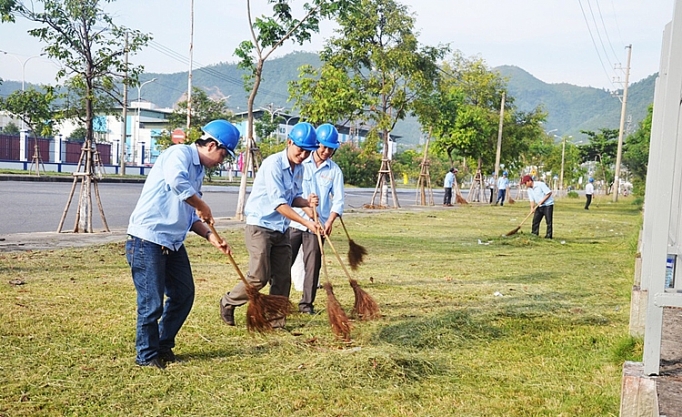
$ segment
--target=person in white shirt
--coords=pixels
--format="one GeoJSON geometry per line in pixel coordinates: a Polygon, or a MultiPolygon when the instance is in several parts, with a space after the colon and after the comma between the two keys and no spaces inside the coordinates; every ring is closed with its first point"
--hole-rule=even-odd
{"type": "Polygon", "coordinates": [[[454,183],[454,178],[455,180],[454,174],[455,170],[454,168],[450,168],[444,179],[444,193],[445,191],[444,197],[443,206],[452,206],[452,190],[454,183]]]}
{"type": "Polygon", "coordinates": [[[509,185],[508,175],[507,171],[503,171],[503,176],[498,179],[497,188],[498,186],[498,195],[495,204],[496,206],[498,203],[502,206],[504,205],[504,201],[506,196],[506,191],[509,185]]]}
{"type": "Polygon", "coordinates": [[[584,209],[589,211],[589,207],[591,203],[594,192],[594,185],[593,187],[594,178],[590,177],[587,184],[585,188],[586,199],[586,203],[584,209]]]}

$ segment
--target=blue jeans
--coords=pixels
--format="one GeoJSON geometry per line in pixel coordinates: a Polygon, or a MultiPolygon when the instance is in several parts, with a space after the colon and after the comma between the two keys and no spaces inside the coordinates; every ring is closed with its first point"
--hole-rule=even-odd
{"type": "Polygon", "coordinates": [[[126,242],[126,258],[131,268],[133,280],[137,293],[136,363],[146,363],[162,353],[168,351],[175,346],[175,337],[184,323],[193,305],[195,290],[191,268],[184,244],[176,252],[154,243],[143,240],[130,235],[126,242]],[[164,293],[166,298],[164,306],[164,293]]]}

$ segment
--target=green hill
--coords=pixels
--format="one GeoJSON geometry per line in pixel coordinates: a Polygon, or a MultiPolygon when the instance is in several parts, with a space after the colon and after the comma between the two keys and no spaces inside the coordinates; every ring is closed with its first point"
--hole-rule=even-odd
{"type": "MultiPolygon", "coordinates": [[[[556,84],[545,83],[522,69],[514,66],[501,66],[495,68],[508,82],[508,90],[518,108],[525,111],[541,106],[548,112],[547,130],[557,129],[557,135],[572,135],[574,142],[585,138],[579,130],[597,130],[601,128],[619,128],[621,105],[619,99],[604,89],[576,86],[564,83],[556,84]]],[[[295,52],[282,57],[268,60],[265,64],[263,80],[255,104],[256,108],[272,105],[276,108],[291,108],[292,103],[288,102],[288,81],[298,78],[298,68],[303,64],[320,65],[319,55],[307,52],[295,52]]],[[[215,65],[193,69],[192,79],[194,86],[206,89],[211,96],[218,98],[227,97],[227,105],[236,112],[245,111],[248,93],[244,90],[242,78],[243,73],[236,64],[220,63],[215,65]]],[[[147,73],[142,76],[141,81],[157,78],[155,82],[146,84],[142,92],[143,99],[154,103],[160,107],[173,107],[175,103],[183,100],[187,87],[187,72],[169,74],[147,73]]],[[[645,116],[648,105],[653,102],[655,74],[630,85],[628,99],[629,128],[633,131],[645,116]]],[[[397,124],[393,133],[400,136],[398,143],[411,148],[420,142],[421,129],[415,118],[409,118],[397,124]]],[[[21,83],[6,81],[0,88],[0,97],[21,88],[21,83]]],[[[130,101],[137,100],[137,91],[134,87],[129,92],[130,101]]]]}

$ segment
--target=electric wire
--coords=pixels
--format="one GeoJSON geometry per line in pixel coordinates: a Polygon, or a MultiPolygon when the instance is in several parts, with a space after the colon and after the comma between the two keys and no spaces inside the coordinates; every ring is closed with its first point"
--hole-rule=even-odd
{"type": "Polygon", "coordinates": [[[600,52],[599,54],[599,49],[596,43],[590,27],[589,21],[586,14],[583,6],[581,0],[578,0],[588,31],[599,60],[606,76],[610,84],[615,88],[616,88],[603,61],[600,52]]]}
{"type": "Polygon", "coordinates": [[[603,14],[601,11],[600,5],[599,4],[599,0],[595,0],[597,7],[598,12],[607,41],[608,44],[610,48],[613,53],[615,62],[620,62],[620,61],[611,41],[606,25],[604,21],[603,14]]]}
{"type": "MultiPolygon", "coordinates": [[[[598,23],[592,6],[592,1],[588,0],[587,1],[588,6],[594,27],[596,32],[599,43],[601,45],[601,49],[604,53],[604,58],[608,63],[610,68],[614,69],[615,65],[610,61],[609,54],[604,43],[598,23]]],[[[616,57],[616,62],[620,61],[616,57]]],[[[598,4],[598,0],[594,1],[598,4]]],[[[615,71],[614,74],[615,76],[615,71]]]]}

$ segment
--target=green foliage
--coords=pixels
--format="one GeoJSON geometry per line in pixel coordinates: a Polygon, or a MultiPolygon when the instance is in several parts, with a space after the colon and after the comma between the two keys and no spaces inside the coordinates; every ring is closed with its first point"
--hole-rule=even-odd
{"type": "Polygon", "coordinates": [[[618,129],[601,128],[599,132],[587,131],[582,131],[583,134],[587,135],[590,143],[579,146],[582,163],[592,161],[596,161],[596,171],[594,174],[595,178],[604,179],[608,185],[614,182],[614,168],[618,144],[618,139],[619,133],[618,129]]]}
{"type": "Polygon", "coordinates": [[[20,129],[16,124],[11,121],[7,123],[2,130],[2,133],[9,135],[19,135],[20,133],[20,129]]]}
{"type": "Polygon", "coordinates": [[[405,6],[392,0],[361,0],[353,7],[347,8],[337,15],[338,32],[336,36],[329,39],[321,55],[323,66],[318,71],[308,67],[302,68],[298,81],[291,83],[289,89],[302,115],[316,121],[359,121],[368,122],[371,129],[378,131],[383,141],[384,158],[388,149],[388,134],[412,109],[417,96],[424,91],[430,90],[438,76],[436,61],[443,56],[447,49],[421,46],[418,42],[414,28],[415,20],[405,6]]]}
{"type": "MultiPolygon", "coordinates": [[[[192,92],[191,107],[190,126],[189,130],[185,129],[186,138],[184,143],[193,143],[200,138],[202,133],[201,128],[209,122],[218,119],[222,119],[229,120],[233,118],[232,112],[227,109],[224,99],[214,99],[208,96],[205,90],[198,87],[193,87],[192,92]]],[[[167,148],[173,144],[171,137],[171,131],[176,128],[185,128],[187,120],[187,100],[177,103],[176,109],[168,116],[168,124],[170,131],[164,131],[156,140],[157,149],[162,150],[167,148]]]]}
{"type": "Polygon", "coordinates": [[[647,175],[650,141],[653,111],[653,105],[649,105],[647,116],[641,121],[637,130],[627,137],[623,149],[623,163],[634,176],[643,183],[647,175]]]}
{"type": "Polygon", "coordinates": [[[578,192],[572,190],[567,193],[568,198],[572,198],[575,199],[579,198],[579,196],[578,192]]]}
{"type": "Polygon", "coordinates": [[[344,174],[345,183],[360,187],[370,187],[375,185],[376,179],[376,174],[380,168],[381,162],[380,156],[375,152],[365,152],[354,145],[349,143],[343,143],[334,155],[333,159],[339,166],[344,174]]]}
{"type": "Polygon", "coordinates": [[[115,24],[110,16],[104,12],[101,6],[110,0],[37,0],[43,7],[35,7],[33,3],[26,5],[22,1],[3,0],[0,10],[3,14],[3,20],[13,20],[16,14],[41,25],[28,31],[30,35],[35,37],[45,44],[44,50],[48,57],[58,60],[63,67],[57,74],[57,80],[69,76],[68,87],[73,96],[69,101],[64,117],[78,117],[86,125],[88,141],[93,139],[93,120],[98,109],[106,108],[112,100],[120,100],[120,95],[115,90],[118,78],[127,73],[124,83],[134,85],[142,68],[129,65],[124,59],[125,51],[133,53],[143,47],[151,37],[142,33],[115,24]],[[128,41],[126,45],[126,33],[128,41]]]}
{"type": "Polygon", "coordinates": [[[84,142],[86,138],[87,134],[87,129],[81,126],[80,126],[75,129],[72,132],[69,137],[69,140],[74,141],[84,142]]]}
{"type": "Polygon", "coordinates": [[[53,130],[56,119],[59,115],[55,108],[54,102],[57,98],[54,88],[47,86],[43,86],[44,93],[31,87],[24,91],[18,90],[12,93],[6,98],[0,98],[0,110],[6,111],[15,117],[23,120],[30,129],[34,136],[49,137],[53,136],[53,130]]]}

